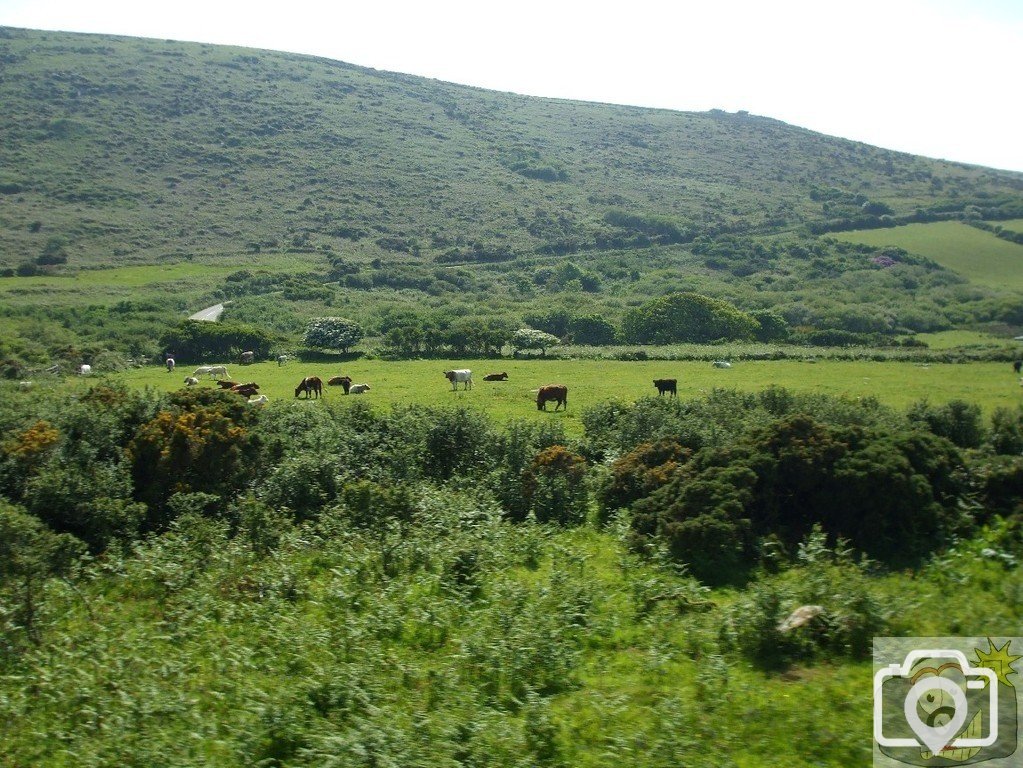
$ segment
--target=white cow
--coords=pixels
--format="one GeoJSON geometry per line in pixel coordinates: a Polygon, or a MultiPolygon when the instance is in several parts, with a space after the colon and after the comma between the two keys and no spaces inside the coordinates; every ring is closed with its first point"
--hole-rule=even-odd
{"type": "Polygon", "coordinates": [[[211,366],[210,369],[209,374],[211,378],[228,378],[228,372],[226,366],[211,366]]]}
{"type": "Polygon", "coordinates": [[[173,372],[176,364],[174,358],[167,358],[165,362],[166,368],[168,372],[173,372]]]}
{"type": "Polygon", "coordinates": [[[78,373],[83,376],[87,376],[91,375],[92,371],[91,365],[86,364],[82,364],[78,369],[78,373]]]}
{"type": "Polygon", "coordinates": [[[353,384],[349,386],[348,394],[355,395],[363,394],[371,389],[370,385],[366,384],[353,384]]]}
{"type": "Polygon", "coordinates": [[[200,366],[193,372],[192,377],[198,378],[210,374],[212,367],[210,366],[200,366]]]}
{"type": "Polygon", "coordinates": [[[732,367],[731,363],[727,361],[719,360],[713,362],[713,367],[723,369],[728,369],[732,367]]]}
{"type": "Polygon", "coordinates": [[[185,377],[184,382],[186,386],[195,386],[199,384],[199,379],[193,376],[185,377]]]}
{"type": "Polygon", "coordinates": [[[262,406],[269,402],[269,398],[265,395],[258,395],[260,396],[247,400],[247,404],[251,406],[262,406]]]}
{"type": "Polygon", "coordinates": [[[461,369],[457,370],[444,371],[445,377],[451,382],[453,391],[457,389],[457,383],[463,383],[465,389],[470,389],[473,387],[472,372],[468,369],[461,369]]]}

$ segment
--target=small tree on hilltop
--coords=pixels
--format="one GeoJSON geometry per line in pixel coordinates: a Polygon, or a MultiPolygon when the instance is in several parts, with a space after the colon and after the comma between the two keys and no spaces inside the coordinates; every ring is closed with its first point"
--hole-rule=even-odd
{"type": "Polygon", "coordinates": [[[364,337],[363,328],[356,322],[345,318],[337,317],[324,317],[313,320],[307,327],[303,342],[308,346],[325,349],[339,349],[345,354],[364,337]]]}
{"type": "Polygon", "coordinates": [[[511,342],[512,347],[517,351],[524,350],[534,350],[539,349],[544,356],[546,353],[546,349],[560,343],[558,337],[543,331],[527,328],[516,330],[513,336],[511,342]]]}

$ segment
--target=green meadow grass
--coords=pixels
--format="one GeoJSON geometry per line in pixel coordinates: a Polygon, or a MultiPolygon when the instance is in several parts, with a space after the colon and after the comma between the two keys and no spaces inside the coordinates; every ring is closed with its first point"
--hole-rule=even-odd
{"type": "MultiPolygon", "coordinates": [[[[926,343],[930,349],[934,350],[957,349],[955,348],[982,346],[1000,348],[1012,341],[1003,336],[997,336],[979,331],[961,330],[950,330],[931,333],[919,333],[914,335],[913,339],[926,343]]],[[[1020,351],[1023,355],[1023,345],[1020,345],[1020,351]]]]}
{"type": "Polygon", "coordinates": [[[991,222],[992,223],[1000,226],[1004,229],[1011,230],[1017,232],[1023,232],[1023,219],[1014,219],[1005,221],[991,222]]]}
{"type": "MultiPolygon", "coordinates": [[[[905,362],[823,361],[812,363],[791,360],[736,362],[731,369],[717,369],[707,362],[632,362],[585,360],[512,360],[460,361],[426,360],[400,361],[358,360],[342,364],[291,362],[282,367],[269,362],[243,366],[228,364],[229,377],[240,382],[255,381],[272,401],[296,401],[293,390],[304,376],[318,375],[325,381],[334,375],[350,375],[356,383],[370,383],[371,391],[359,397],[379,406],[419,404],[430,406],[457,404],[485,410],[500,424],[512,418],[537,417],[534,391],[544,384],[561,383],[569,387],[568,410],[544,417],[560,419],[571,434],[582,433],[581,410],[609,398],[630,402],[657,393],[651,381],[656,378],[678,378],[680,398],[694,399],[718,387],[758,392],[771,386],[852,398],[872,397],[899,410],[924,397],[936,404],[960,398],[980,405],[986,414],[1001,406],[1011,407],[1021,403],[1021,388],[1007,363],[968,363],[923,365],[905,362]],[[475,389],[453,391],[442,373],[445,369],[467,367],[474,371],[475,389]],[[501,382],[482,381],[487,372],[507,371],[510,380],[501,382]]],[[[180,388],[193,366],[179,366],[172,374],[154,366],[109,375],[133,387],[153,387],[168,391],[180,388]]],[[[357,396],[345,397],[339,387],[324,387],[323,401],[355,401],[357,396]]],[[[215,383],[204,379],[199,386],[214,387],[215,383]]]]}
{"type": "Polygon", "coordinates": [[[833,235],[838,239],[878,247],[895,246],[931,259],[945,267],[961,274],[972,282],[997,288],[1019,290],[1023,289],[1023,246],[999,238],[992,234],[958,222],[936,222],[924,224],[913,224],[887,229],[850,231],[833,235]]]}
{"type": "Polygon", "coordinates": [[[25,277],[0,277],[0,298],[7,300],[28,297],[60,303],[95,303],[98,297],[121,297],[142,290],[149,293],[162,293],[179,289],[206,292],[211,286],[218,285],[229,275],[244,269],[255,272],[288,273],[311,268],[320,262],[319,256],[304,254],[275,255],[271,256],[227,256],[218,258],[212,263],[206,260],[74,270],[63,273],[25,277]]]}

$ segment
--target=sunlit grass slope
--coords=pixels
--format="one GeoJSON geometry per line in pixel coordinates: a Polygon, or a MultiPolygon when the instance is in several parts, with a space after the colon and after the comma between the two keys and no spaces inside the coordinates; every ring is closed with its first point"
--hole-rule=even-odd
{"type": "Polygon", "coordinates": [[[974,283],[998,288],[1023,289],[1023,246],[1001,239],[994,235],[959,222],[937,222],[925,224],[914,224],[888,229],[853,231],[834,235],[839,239],[878,247],[895,246],[931,259],[945,267],[961,274],[974,283]]]}

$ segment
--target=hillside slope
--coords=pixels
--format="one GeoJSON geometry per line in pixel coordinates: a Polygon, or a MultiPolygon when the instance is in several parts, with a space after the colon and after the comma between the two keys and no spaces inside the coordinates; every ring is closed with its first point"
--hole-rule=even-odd
{"type": "Polygon", "coordinates": [[[924,159],[821,135],[765,118],[720,112],[687,113],[523,97],[367,69],[308,56],[196,44],[0,28],[0,135],[0,266],[11,266],[36,256],[54,236],[76,263],[146,263],[189,255],[285,250],[347,250],[359,257],[501,260],[534,253],[562,253],[731,231],[769,231],[858,213],[865,200],[886,205],[895,214],[1004,199],[1022,193],[1023,175],[924,159]]]}

